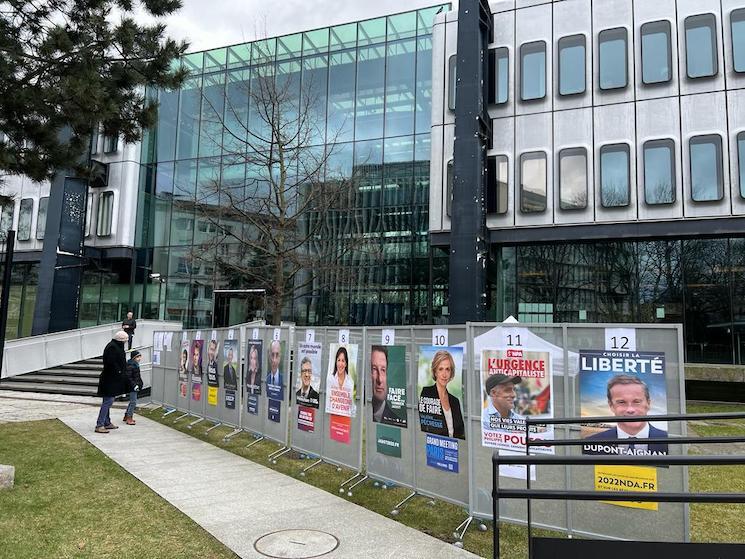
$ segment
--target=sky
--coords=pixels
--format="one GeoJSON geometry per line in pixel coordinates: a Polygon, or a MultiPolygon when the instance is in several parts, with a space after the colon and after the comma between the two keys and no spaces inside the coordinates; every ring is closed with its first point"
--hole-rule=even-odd
{"type": "Polygon", "coordinates": [[[255,38],[275,36],[416,9],[444,3],[437,0],[183,0],[183,8],[177,13],[165,19],[169,36],[175,39],[186,40],[190,43],[188,53],[249,41],[255,38]]]}

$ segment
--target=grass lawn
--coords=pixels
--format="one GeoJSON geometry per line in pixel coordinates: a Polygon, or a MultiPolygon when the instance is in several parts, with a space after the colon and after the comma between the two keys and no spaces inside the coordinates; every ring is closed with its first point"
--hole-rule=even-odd
{"type": "Polygon", "coordinates": [[[172,506],[59,421],[48,420],[0,425],[0,462],[14,465],[16,469],[15,488],[0,491],[0,557],[17,559],[46,557],[53,558],[188,558],[233,559],[237,556],[190,519],[172,506]]]}

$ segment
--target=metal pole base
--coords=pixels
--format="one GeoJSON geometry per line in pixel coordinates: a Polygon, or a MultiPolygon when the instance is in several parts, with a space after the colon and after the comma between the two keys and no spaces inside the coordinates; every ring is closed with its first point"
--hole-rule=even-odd
{"type": "Polygon", "coordinates": [[[268,459],[270,460],[272,464],[276,465],[277,464],[277,460],[283,455],[290,451],[292,449],[289,447],[284,447],[279,451],[275,452],[269,455],[268,459]]]}
{"type": "Polygon", "coordinates": [[[352,498],[353,494],[352,491],[354,488],[369,478],[366,474],[364,477],[363,477],[348,488],[347,496],[352,498]]]}
{"type": "Polygon", "coordinates": [[[306,473],[307,472],[314,467],[319,464],[322,463],[322,459],[317,459],[315,462],[308,466],[303,469],[300,473],[300,477],[305,477],[306,473]]]}
{"type": "Polygon", "coordinates": [[[164,418],[173,413],[177,411],[177,409],[175,408],[171,408],[170,410],[166,411],[162,417],[164,418]]]}
{"type": "Polygon", "coordinates": [[[468,528],[472,522],[474,520],[472,516],[468,516],[461,524],[457,526],[453,534],[454,539],[455,537],[457,541],[462,541],[465,534],[468,528]],[[459,532],[462,528],[462,530],[459,534],[459,532]]]}
{"type": "MultiPolygon", "coordinates": [[[[339,492],[341,494],[345,493],[345,486],[349,483],[353,481],[357,478],[363,475],[361,472],[357,472],[350,478],[346,480],[340,485],[339,492]]],[[[340,471],[339,467],[336,471],[340,471]]]]}
{"type": "Polygon", "coordinates": [[[407,497],[400,502],[392,509],[391,514],[393,516],[397,516],[399,513],[403,505],[417,494],[416,491],[412,491],[407,497]]]}
{"type": "Polygon", "coordinates": [[[152,408],[146,407],[145,411],[149,414],[151,414],[156,411],[165,407],[161,404],[159,404],[152,408]]]}
{"type": "Polygon", "coordinates": [[[254,435],[255,436],[255,440],[247,445],[246,446],[245,448],[249,448],[254,445],[262,441],[265,438],[262,436],[258,436],[258,437],[254,435]]]}
{"type": "Polygon", "coordinates": [[[192,429],[193,426],[205,420],[203,419],[205,418],[198,418],[198,419],[194,421],[188,425],[187,426],[188,429],[192,429]]]}
{"type": "Polygon", "coordinates": [[[205,435],[206,434],[210,432],[214,429],[222,425],[222,423],[220,422],[218,422],[214,424],[205,431],[205,435]]]}
{"type": "Polygon", "coordinates": [[[185,417],[187,417],[191,415],[190,413],[184,413],[173,421],[174,425],[176,423],[185,417]]]}
{"type": "Polygon", "coordinates": [[[223,443],[226,442],[234,436],[244,431],[240,428],[236,428],[230,433],[224,436],[222,440],[223,443]]]}

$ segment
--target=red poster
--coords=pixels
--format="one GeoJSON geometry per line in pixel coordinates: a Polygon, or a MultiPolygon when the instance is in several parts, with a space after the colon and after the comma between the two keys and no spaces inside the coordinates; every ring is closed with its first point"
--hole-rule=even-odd
{"type": "Polygon", "coordinates": [[[335,415],[330,415],[330,438],[335,441],[344,444],[350,444],[351,434],[351,419],[350,417],[335,415]]]}
{"type": "Polygon", "coordinates": [[[314,432],[314,425],[315,409],[310,407],[302,406],[298,406],[297,420],[298,422],[298,429],[303,431],[310,432],[314,432]]]}

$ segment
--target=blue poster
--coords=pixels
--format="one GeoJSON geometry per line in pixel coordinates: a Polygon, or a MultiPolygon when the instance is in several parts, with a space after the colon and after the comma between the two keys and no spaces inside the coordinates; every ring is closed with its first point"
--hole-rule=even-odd
{"type": "Polygon", "coordinates": [[[279,423],[281,420],[280,412],[282,403],[281,401],[269,399],[268,402],[268,420],[279,423]]]}
{"type": "Polygon", "coordinates": [[[256,395],[252,395],[247,395],[247,410],[248,414],[254,415],[258,415],[259,401],[259,397],[256,395]]]}
{"type": "Polygon", "coordinates": [[[454,473],[459,473],[458,458],[458,440],[456,439],[431,434],[427,434],[426,439],[426,447],[427,465],[431,467],[454,473]]]}
{"type": "Polygon", "coordinates": [[[224,398],[225,400],[225,405],[226,409],[235,409],[235,398],[236,392],[233,390],[225,390],[224,398]]]}

